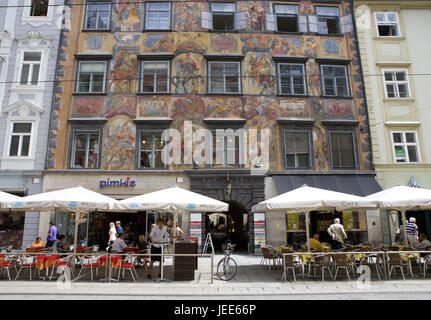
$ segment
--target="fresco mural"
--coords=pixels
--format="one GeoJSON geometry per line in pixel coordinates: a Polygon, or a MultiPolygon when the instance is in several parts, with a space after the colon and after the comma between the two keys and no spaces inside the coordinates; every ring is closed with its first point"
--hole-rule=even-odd
{"type": "Polygon", "coordinates": [[[238,46],[236,38],[234,36],[219,34],[217,34],[211,37],[211,45],[213,49],[217,52],[234,51],[237,47],[238,46]]]}
{"type": "Polygon", "coordinates": [[[336,100],[333,99],[329,100],[324,100],[323,104],[324,108],[324,114],[325,118],[333,118],[331,119],[344,118],[353,119],[354,115],[353,114],[353,110],[352,101],[346,100],[336,100]]]}
{"type": "Polygon", "coordinates": [[[245,1],[238,4],[238,11],[242,12],[246,10],[248,14],[247,16],[248,22],[245,31],[249,32],[250,31],[264,31],[265,29],[266,13],[262,2],[249,1],[245,1]]]}
{"type": "Polygon", "coordinates": [[[102,170],[129,170],[134,169],[136,128],[133,122],[127,117],[122,114],[111,119],[104,128],[104,141],[102,153],[102,170]]]}
{"type": "Polygon", "coordinates": [[[313,141],[314,145],[315,167],[315,172],[327,172],[329,169],[329,163],[328,148],[326,138],[326,132],[324,126],[317,122],[313,128],[313,141]]]}
{"type": "Polygon", "coordinates": [[[117,31],[132,31],[130,32],[137,31],[141,31],[143,27],[142,24],[141,17],[143,17],[143,8],[141,8],[139,2],[130,2],[130,0],[118,0],[117,3],[117,7],[114,11],[114,19],[112,19],[115,24],[114,30],[117,31]]]}
{"type": "Polygon", "coordinates": [[[74,107],[73,114],[76,115],[84,115],[91,116],[89,115],[96,116],[101,115],[103,110],[104,98],[98,97],[76,97],[74,103],[74,107]]]}
{"type": "Polygon", "coordinates": [[[308,83],[308,94],[311,96],[320,96],[321,91],[320,90],[320,73],[319,66],[316,62],[309,60],[308,60],[306,64],[306,72],[308,83]]]}
{"type": "Polygon", "coordinates": [[[153,96],[149,97],[138,97],[138,117],[170,117],[170,112],[169,108],[171,104],[171,97],[165,96],[153,96]]]}
{"type": "Polygon", "coordinates": [[[205,98],[206,110],[206,117],[213,118],[238,118],[242,116],[242,103],[241,98],[231,97],[216,97],[212,98],[205,98]]]}
{"type": "Polygon", "coordinates": [[[195,2],[178,2],[174,9],[176,18],[175,21],[175,30],[183,32],[194,31],[200,31],[201,29],[200,24],[201,26],[200,13],[203,10],[208,10],[208,5],[206,4],[195,2]]]}
{"type": "Polygon", "coordinates": [[[314,5],[313,5],[312,1],[305,1],[301,0],[299,3],[299,13],[303,15],[307,15],[307,14],[311,15],[315,15],[314,5]]]}
{"type": "Polygon", "coordinates": [[[254,54],[248,54],[245,59],[244,63],[245,69],[244,76],[245,74],[245,80],[243,77],[244,92],[249,93],[253,93],[257,92],[262,95],[271,95],[275,93],[276,85],[275,69],[275,65],[271,58],[268,54],[264,53],[258,53],[254,54]]]}
{"type": "Polygon", "coordinates": [[[173,36],[172,38],[170,34],[145,34],[143,38],[143,51],[147,53],[172,53],[174,50],[174,44],[175,42],[173,36]]]}
{"type": "Polygon", "coordinates": [[[136,52],[126,49],[119,47],[117,52],[114,57],[111,63],[112,67],[109,73],[109,91],[117,93],[136,93],[136,83],[138,66],[137,63],[136,52]]]}
{"type": "Polygon", "coordinates": [[[280,112],[280,117],[308,118],[311,117],[310,107],[308,101],[303,99],[294,98],[292,99],[286,99],[280,100],[279,104],[280,112]]]}
{"type": "Polygon", "coordinates": [[[192,53],[186,53],[178,56],[175,60],[176,71],[172,78],[172,84],[173,84],[175,93],[183,94],[187,94],[193,92],[199,92],[200,83],[203,78],[201,70],[201,66],[205,65],[204,59],[196,54],[192,53]]]}
{"type": "Polygon", "coordinates": [[[112,42],[111,44],[109,35],[105,34],[97,34],[87,33],[83,38],[81,42],[80,43],[80,48],[81,52],[85,52],[94,53],[102,52],[106,53],[112,51],[112,42]]]}
{"type": "Polygon", "coordinates": [[[107,109],[105,113],[105,117],[109,119],[114,117],[118,115],[124,115],[132,119],[136,118],[136,96],[117,95],[113,95],[108,99],[107,104],[107,109]]]}

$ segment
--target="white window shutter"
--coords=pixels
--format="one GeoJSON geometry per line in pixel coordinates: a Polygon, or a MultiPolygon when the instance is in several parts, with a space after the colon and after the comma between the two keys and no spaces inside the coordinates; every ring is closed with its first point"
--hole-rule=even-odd
{"type": "Polygon", "coordinates": [[[235,29],[237,30],[246,29],[248,26],[248,12],[246,11],[242,11],[244,12],[237,12],[235,15],[235,29]]]}
{"type": "Polygon", "coordinates": [[[318,23],[317,16],[308,16],[308,22],[309,32],[319,33],[318,32],[318,23]]]}
{"type": "Polygon", "coordinates": [[[266,16],[266,30],[269,31],[277,31],[276,22],[276,15],[274,14],[267,13],[266,16]]]}
{"type": "Polygon", "coordinates": [[[303,15],[299,15],[299,31],[302,32],[308,32],[307,20],[307,16],[303,15]]]}
{"type": "Polygon", "coordinates": [[[353,31],[353,23],[351,14],[348,15],[340,17],[341,27],[341,33],[348,33],[353,31]]]}
{"type": "Polygon", "coordinates": [[[212,30],[213,28],[212,13],[207,11],[201,11],[201,27],[204,28],[212,30]]]}

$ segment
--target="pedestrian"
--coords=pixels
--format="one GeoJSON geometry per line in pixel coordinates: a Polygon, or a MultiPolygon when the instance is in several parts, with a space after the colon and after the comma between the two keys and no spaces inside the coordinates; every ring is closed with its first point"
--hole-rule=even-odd
{"type": "Polygon", "coordinates": [[[122,226],[121,228],[121,223],[120,221],[116,221],[116,228],[117,234],[123,234],[124,232],[122,226]]]}
{"type": "Polygon", "coordinates": [[[45,247],[47,248],[51,248],[53,247],[55,242],[57,239],[57,229],[54,223],[55,222],[50,222],[50,228],[48,232],[47,238],[47,242],[45,247]]]}
{"type": "Polygon", "coordinates": [[[111,246],[116,239],[116,236],[117,232],[115,226],[113,222],[111,222],[110,225],[109,235],[108,246],[111,246]]]}
{"type": "Polygon", "coordinates": [[[124,252],[124,248],[128,247],[127,246],[124,241],[123,239],[123,235],[124,234],[120,233],[113,243],[111,249],[112,253],[122,253],[124,252]]]}
{"type": "Polygon", "coordinates": [[[418,244],[418,227],[416,224],[416,219],[410,216],[409,223],[407,223],[405,227],[406,229],[407,239],[409,244],[414,248],[416,248],[418,244]]]}
{"type": "Polygon", "coordinates": [[[343,242],[344,244],[344,239],[347,239],[347,236],[345,232],[344,228],[342,224],[340,224],[340,219],[335,217],[334,221],[334,225],[333,223],[327,230],[328,234],[332,237],[333,243],[333,249],[336,250],[340,250],[342,247],[343,242]]]}
{"type": "Polygon", "coordinates": [[[166,242],[169,237],[166,227],[164,227],[164,223],[163,219],[158,219],[158,225],[152,229],[149,237],[151,242],[152,242],[151,247],[151,259],[148,276],[147,274],[148,279],[151,279],[151,272],[155,261],[159,262],[159,277],[161,277],[161,256],[153,256],[154,253],[158,255],[162,253],[161,248],[162,250],[162,243],[166,243],[166,242]]]}

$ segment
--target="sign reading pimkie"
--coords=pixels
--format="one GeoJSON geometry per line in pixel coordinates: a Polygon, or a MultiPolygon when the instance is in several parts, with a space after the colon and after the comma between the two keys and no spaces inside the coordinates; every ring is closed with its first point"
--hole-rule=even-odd
{"type": "Polygon", "coordinates": [[[100,189],[109,188],[132,188],[136,187],[136,181],[131,179],[130,177],[114,179],[108,177],[108,178],[99,181],[99,187],[100,189]]]}

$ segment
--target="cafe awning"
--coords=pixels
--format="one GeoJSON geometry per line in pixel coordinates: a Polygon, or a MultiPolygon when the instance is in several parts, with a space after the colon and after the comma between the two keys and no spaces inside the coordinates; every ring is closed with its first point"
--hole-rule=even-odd
{"type": "Polygon", "coordinates": [[[273,175],[274,182],[279,195],[298,188],[305,184],[306,185],[312,187],[351,194],[358,196],[366,196],[381,191],[382,189],[376,180],[374,175],[360,174],[353,175],[353,174],[311,174],[307,175],[273,175]]]}

